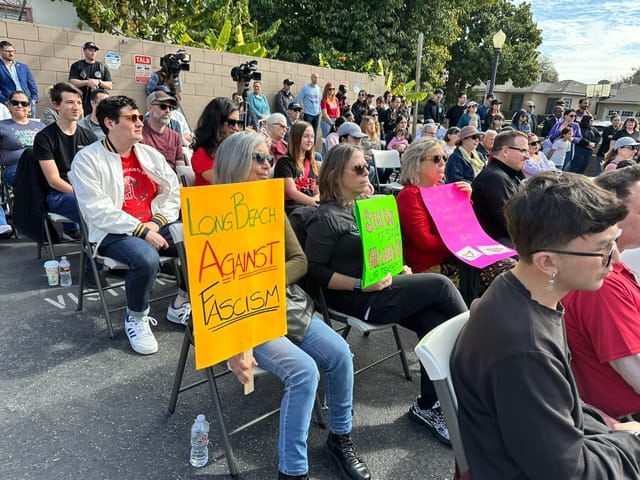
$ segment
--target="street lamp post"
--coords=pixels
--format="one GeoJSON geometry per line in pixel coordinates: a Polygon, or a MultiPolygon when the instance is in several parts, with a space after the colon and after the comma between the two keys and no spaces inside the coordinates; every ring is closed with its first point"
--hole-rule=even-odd
{"type": "Polygon", "coordinates": [[[491,74],[491,78],[488,90],[487,96],[493,93],[496,78],[498,63],[501,51],[504,45],[506,38],[505,34],[501,29],[494,34],[492,39],[494,48],[494,55],[492,69],[491,74]]]}

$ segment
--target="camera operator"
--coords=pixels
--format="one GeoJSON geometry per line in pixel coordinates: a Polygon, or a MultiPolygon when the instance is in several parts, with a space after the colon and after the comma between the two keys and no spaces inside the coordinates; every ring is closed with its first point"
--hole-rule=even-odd
{"type": "Polygon", "coordinates": [[[170,94],[174,96],[179,102],[181,98],[182,86],[182,81],[180,77],[181,71],[190,71],[190,64],[191,55],[182,49],[174,53],[167,54],[160,59],[161,68],[151,76],[146,86],[146,92],[148,96],[160,86],[165,86],[170,90],[170,94]]]}
{"type": "MultiPolygon", "coordinates": [[[[250,127],[259,132],[260,120],[265,119],[270,113],[269,104],[265,97],[261,95],[261,72],[257,72],[257,61],[253,60],[232,68],[230,75],[232,79],[237,83],[237,95],[242,99],[237,104],[240,110],[244,112],[242,115],[242,124],[245,128],[250,127]],[[248,94],[249,84],[252,79],[254,82],[254,94],[251,95],[254,99],[266,103],[266,116],[263,111],[263,107],[254,110],[250,97],[248,100],[248,94]]],[[[234,100],[237,98],[234,93],[234,100]]]]}
{"type": "MultiPolygon", "coordinates": [[[[252,108],[247,108],[246,117],[247,115],[246,122],[242,121],[245,128],[250,128],[258,132],[258,122],[255,115],[251,109],[252,108]]],[[[245,113],[244,108],[245,102],[243,101],[242,94],[235,91],[232,95],[232,100],[235,102],[239,109],[241,119],[245,119],[245,113]]]]}

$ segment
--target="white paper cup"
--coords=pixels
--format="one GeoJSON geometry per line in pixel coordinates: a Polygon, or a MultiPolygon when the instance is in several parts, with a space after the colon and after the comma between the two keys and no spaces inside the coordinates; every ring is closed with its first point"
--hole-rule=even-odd
{"type": "Polygon", "coordinates": [[[44,263],[44,267],[46,272],[48,284],[50,286],[57,286],[59,283],[59,262],[55,260],[49,260],[44,263]]]}

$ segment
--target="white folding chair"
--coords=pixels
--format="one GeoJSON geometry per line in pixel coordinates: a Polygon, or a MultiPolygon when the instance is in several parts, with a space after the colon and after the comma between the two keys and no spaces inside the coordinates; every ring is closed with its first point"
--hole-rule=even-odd
{"type": "Polygon", "coordinates": [[[195,185],[195,173],[190,165],[186,165],[184,166],[176,166],[176,173],[183,187],[187,187],[195,185]]]}
{"type": "Polygon", "coordinates": [[[393,182],[382,184],[380,184],[378,173],[378,169],[401,169],[400,155],[397,150],[372,150],[372,155],[375,171],[375,183],[376,190],[381,192],[388,191],[395,195],[402,189],[402,185],[397,182],[393,182]]]}
{"type": "Polygon", "coordinates": [[[450,365],[450,357],[459,334],[469,317],[468,311],[458,315],[439,325],[422,338],[415,348],[416,353],[434,386],[446,422],[460,475],[464,478],[468,474],[469,468],[461,437],[458,420],[458,404],[456,394],[451,380],[450,365]]]}

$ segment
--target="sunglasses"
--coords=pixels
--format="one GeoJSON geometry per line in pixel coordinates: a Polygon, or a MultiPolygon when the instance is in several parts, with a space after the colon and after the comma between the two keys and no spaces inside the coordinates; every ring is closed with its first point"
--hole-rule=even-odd
{"type": "Polygon", "coordinates": [[[640,146],[636,145],[626,145],[628,146],[623,146],[619,148],[627,148],[633,150],[638,150],[640,146]]]}
{"type": "Polygon", "coordinates": [[[533,141],[535,142],[530,142],[529,145],[532,146],[539,145],[543,142],[539,141],[533,141]]]}
{"type": "Polygon", "coordinates": [[[237,126],[239,129],[242,125],[242,120],[227,119],[225,123],[231,128],[236,128],[237,126]]]}
{"type": "Polygon", "coordinates": [[[172,105],[164,104],[160,103],[162,104],[154,104],[154,105],[159,107],[160,109],[164,111],[168,109],[168,110],[172,111],[176,109],[176,107],[172,105]]]}
{"type": "Polygon", "coordinates": [[[12,106],[17,106],[19,105],[23,107],[27,107],[30,106],[30,102],[26,101],[9,100],[12,106]]]}
{"type": "Polygon", "coordinates": [[[268,162],[269,165],[272,166],[274,161],[274,157],[268,154],[266,154],[259,152],[252,152],[252,158],[260,165],[264,165],[265,162],[268,162]]]}
{"type": "Polygon", "coordinates": [[[442,162],[447,162],[448,157],[445,155],[434,155],[432,156],[428,156],[424,158],[427,160],[431,160],[434,164],[438,164],[442,162]]]}
{"type": "Polygon", "coordinates": [[[298,113],[302,111],[302,109],[300,108],[296,108],[292,109],[293,111],[298,112],[298,113]]]}
{"type": "Polygon", "coordinates": [[[335,91],[336,89],[334,88],[330,88],[327,90],[331,91],[335,91]]]}
{"type": "Polygon", "coordinates": [[[473,140],[480,140],[480,135],[471,135],[473,136],[465,137],[473,140]]]}
{"type": "Polygon", "coordinates": [[[370,169],[370,165],[367,163],[364,164],[353,166],[353,170],[357,175],[361,176],[364,175],[368,175],[370,169]]]}
{"type": "Polygon", "coordinates": [[[119,116],[122,118],[126,118],[134,123],[138,121],[143,122],[144,120],[144,115],[142,114],[123,114],[119,116]]]}

